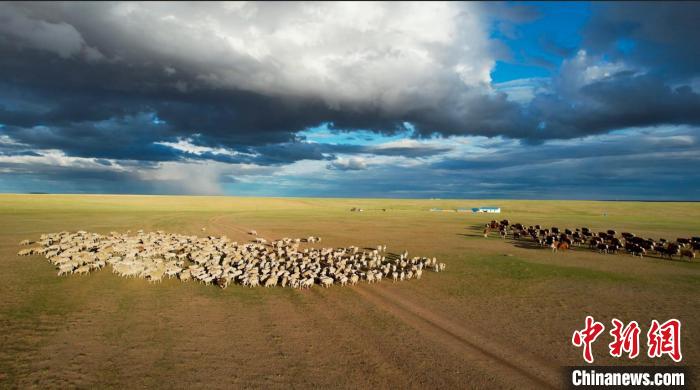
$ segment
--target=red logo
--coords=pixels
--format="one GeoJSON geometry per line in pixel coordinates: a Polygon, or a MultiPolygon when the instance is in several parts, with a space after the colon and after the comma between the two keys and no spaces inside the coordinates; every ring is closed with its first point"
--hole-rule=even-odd
{"type": "Polygon", "coordinates": [[[572,337],[572,341],[573,345],[579,347],[583,346],[583,356],[585,361],[589,363],[593,363],[592,344],[604,330],[605,328],[602,323],[594,321],[593,316],[587,316],[585,322],[585,328],[581,330],[575,331],[572,337]]]}
{"type": "MultiPolygon", "coordinates": [[[[647,336],[647,343],[648,349],[647,354],[649,358],[656,358],[667,355],[676,362],[680,362],[682,358],[681,347],[681,322],[676,319],[671,319],[661,324],[656,320],[652,320],[647,336]]],[[[634,359],[639,355],[640,351],[639,337],[641,330],[636,321],[631,321],[626,325],[621,321],[615,318],[611,320],[613,327],[609,333],[613,339],[608,345],[610,355],[617,358],[626,353],[629,359],[634,359]]],[[[572,344],[577,347],[583,347],[583,358],[588,363],[593,363],[594,359],[592,349],[592,345],[603,332],[605,327],[602,323],[595,321],[592,316],[587,316],[585,322],[585,328],[574,331],[572,338],[572,344]]]]}
{"type": "Polygon", "coordinates": [[[617,357],[621,357],[623,352],[627,352],[630,359],[633,359],[637,357],[639,353],[639,337],[640,329],[638,323],[635,321],[631,321],[625,328],[623,323],[617,319],[613,319],[612,323],[614,327],[610,332],[614,339],[614,340],[609,346],[611,356],[617,357]]]}
{"type": "Polygon", "coordinates": [[[680,338],[681,324],[679,320],[671,319],[660,325],[658,321],[653,320],[647,336],[648,342],[648,355],[650,358],[659,357],[667,353],[675,362],[681,362],[682,356],[680,346],[680,338]]]}

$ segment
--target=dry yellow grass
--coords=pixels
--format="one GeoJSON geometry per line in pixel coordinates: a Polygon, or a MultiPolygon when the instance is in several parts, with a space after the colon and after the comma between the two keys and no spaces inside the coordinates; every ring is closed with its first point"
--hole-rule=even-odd
{"type": "MultiPolygon", "coordinates": [[[[651,319],[679,318],[683,323],[683,360],[691,364],[700,358],[700,264],[621,255],[605,256],[583,250],[557,254],[496,238],[482,239],[478,226],[495,216],[429,212],[430,207],[449,208],[497,205],[505,212],[494,217],[531,224],[627,230],[653,237],[700,236],[700,203],[663,203],[467,200],[299,199],[68,195],[0,195],[0,344],[0,387],[138,387],[274,387],[293,386],[386,387],[509,387],[558,385],[559,366],[582,363],[580,352],[569,344],[571,335],[589,313],[608,325],[612,317],[640,322],[645,332],[651,319]],[[248,289],[236,285],[225,290],[173,281],[151,286],[147,281],[118,278],[106,270],[85,276],[56,277],[53,267],[40,257],[17,258],[18,241],[47,232],[81,229],[103,233],[139,229],[199,234],[204,226],[207,234],[224,234],[243,241],[249,228],[271,238],[322,235],[324,245],[388,245],[389,251],[435,256],[449,265],[446,273],[425,275],[421,281],[302,291],[286,289],[248,289]],[[363,207],[364,213],[349,213],[350,207],[363,207]]],[[[607,356],[607,338],[594,346],[597,364],[671,364],[669,359],[617,361],[607,356]]]]}

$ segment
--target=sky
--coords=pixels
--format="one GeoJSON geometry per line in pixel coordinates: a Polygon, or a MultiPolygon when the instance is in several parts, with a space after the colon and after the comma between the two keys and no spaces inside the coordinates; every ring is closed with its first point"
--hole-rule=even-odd
{"type": "Polygon", "coordinates": [[[588,199],[700,200],[700,3],[476,2],[421,3],[289,2],[182,3],[80,2],[20,3],[0,2],[0,192],[172,194],[319,197],[588,199]]]}

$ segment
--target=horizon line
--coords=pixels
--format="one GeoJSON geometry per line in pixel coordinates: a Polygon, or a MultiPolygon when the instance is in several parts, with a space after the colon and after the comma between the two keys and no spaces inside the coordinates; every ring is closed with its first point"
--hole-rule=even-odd
{"type": "Polygon", "coordinates": [[[512,201],[580,201],[603,202],[639,202],[662,203],[699,203],[700,199],[679,200],[677,199],[636,199],[632,198],[626,199],[608,199],[604,198],[598,199],[572,198],[568,199],[556,198],[509,198],[495,197],[471,198],[429,197],[431,198],[399,197],[372,197],[350,196],[283,196],[261,195],[237,195],[215,194],[148,194],[130,193],[126,194],[112,193],[67,193],[27,192],[0,192],[0,196],[9,195],[47,195],[70,196],[114,196],[137,197],[219,197],[242,198],[296,199],[355,199],[378,200],[425,200],[450,201],[489,200],[512,201]]]}

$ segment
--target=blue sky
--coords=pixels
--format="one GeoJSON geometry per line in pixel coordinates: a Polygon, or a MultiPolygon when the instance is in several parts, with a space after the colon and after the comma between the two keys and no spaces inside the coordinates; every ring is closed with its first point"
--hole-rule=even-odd
{"type": "Polygon", "coordinates": [[[520,79],[547,77],[551,77],[557,68],[566,57],[562,55],[561,50],[575,50],[581,46],[581,30],[590,16],[590,5],[585,2],[558,3],[554,2],[537,2],[525,4],[537,10],[537,15],[532,20],[513,26],[505,27],[506,32],[499,28],[501,21],[496,21],[492,27],[492,38],[504,43],[510,50],[510,59],[498,61],[491,75],[494,82],[498,83],[520,79]]]}
{"type": "Polygon", "coordinates": [[[700,13],[697,3],[490,2],[486,3],[253,3],[53,3],[0,3],[0,51],[0,192],[31,192],[187,194],[224,194],[228,195],[453,198],[700,199],[700,109],[700,37],[696,26],[700,13]]]}

